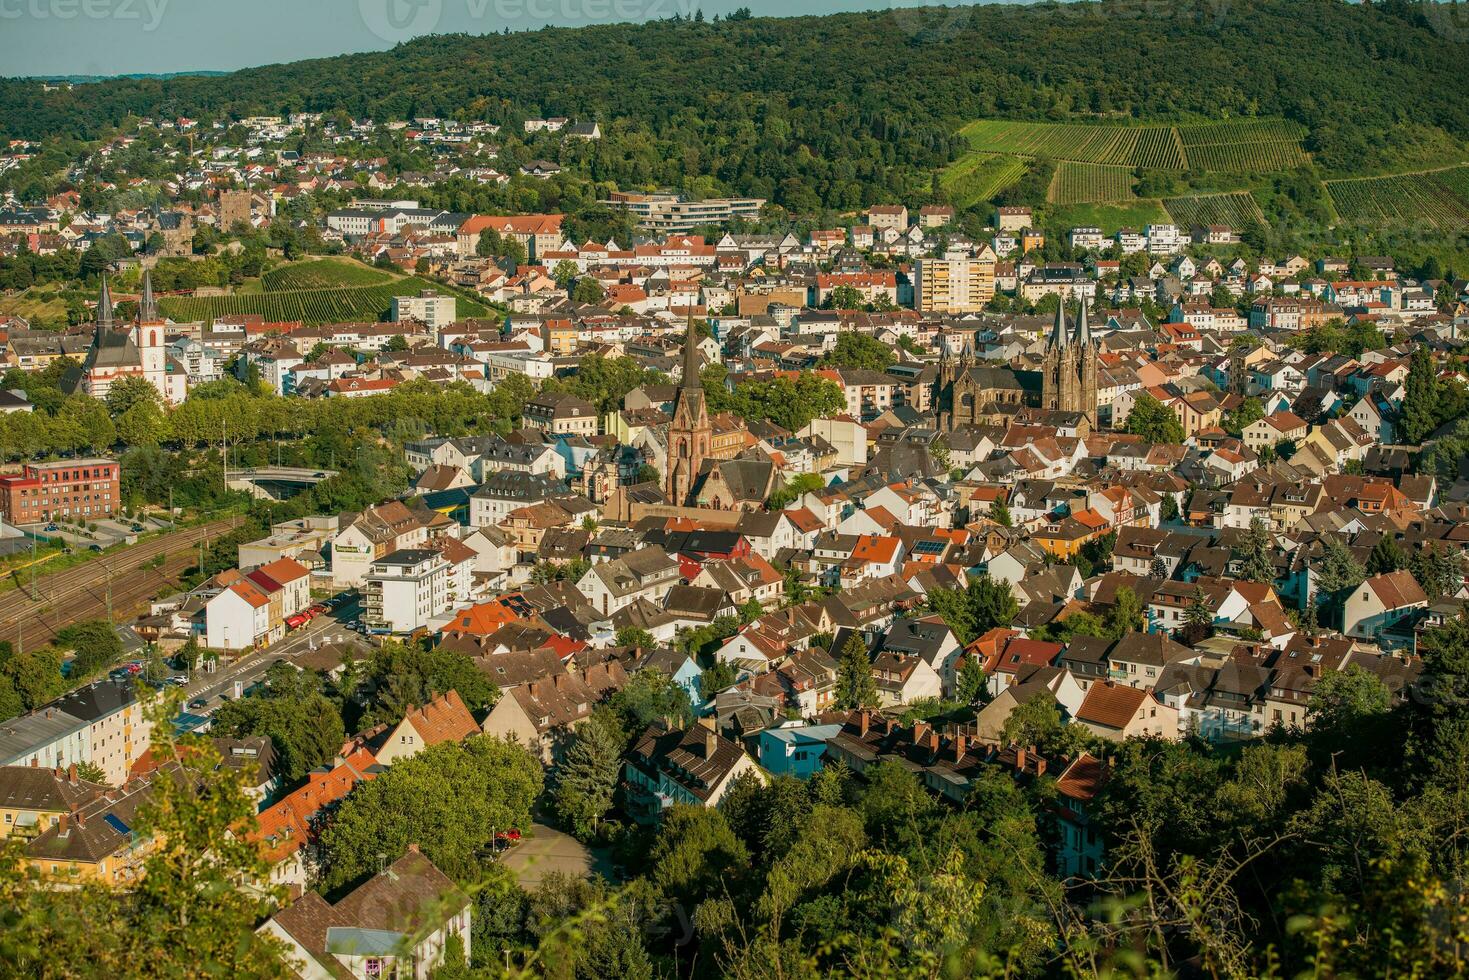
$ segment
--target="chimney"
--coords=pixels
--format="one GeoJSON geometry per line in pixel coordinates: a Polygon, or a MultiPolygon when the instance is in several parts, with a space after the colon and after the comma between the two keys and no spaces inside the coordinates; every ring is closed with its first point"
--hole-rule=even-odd
{"type": "Polygon", "coordinates": [[[79,829],[85,827],[85,818],[82,811],[78,810],[75,814],[76,824],[79,829]]]}
{"type": "Polygon", "coordinates": [[[1026,749],[1017,746],[1015,751],[1016,757],[1015,765],[1017,770],[1024,771],[1027,754],[1026,749]]]}
{"type": "Polygon", "coordinates": [[[78,775],[76,766],[73,762],[68,768],[68,780],[72,786],[78,785],[78,775]]]}
{"type": "Polygon", "coordinates": [[[704,751],[706,759],[712,759],[717,749],[718,739],[718,735],[713,731],[706,731],[704,741],[704,751]]]}
{"type": "Polygon", "coordinates": [[[937,752],[940,747],[940,737],[938,732],[931,730],[928,735],[927,740],[927,746],[930,751],[937,752]]]}
{"type": "Polygon", "coordinates": [[[717,731],[717,720],[716,716],[710,715],[700,716],[697,723],[712,732],[717,731]]]}
{"type": "Polygon", "coordinates": [[[1044,757],[1037,755],[1035,762],[1037,775],[1043,775],[1046,770],[1046,761],[1044,757]]]}
{"type": "Polygon", "coordinates": [[[69,818],[68,814],[63,813],[59,816],[58,823],[58,837],[64,838],[68,836],[70,831],[69,818]]]}
{"type": "Polygon", "coordinates": [[[952,741],[954,761],[958,762],[962,760],[967,748],[967,742],[966,737],[962,734],[955,734],[952,741]]]}
{"type": "Polygon", "coordinates": [[[859,736],[866,736],[869,726],[869,713],[865,710],[859,710],[857,713],[857,721],[859,736]]]}

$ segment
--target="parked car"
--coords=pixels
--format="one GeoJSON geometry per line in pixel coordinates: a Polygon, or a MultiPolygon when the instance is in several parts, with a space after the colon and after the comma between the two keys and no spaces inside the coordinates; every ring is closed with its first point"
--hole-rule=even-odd
{"type": "Polygon", "coordinates": [[[518,829],[512,828],[502,832],[495,833],[495,841],[498,846],[507,847],[515,846],[521,842],[522,837],[521,833],[518,829]]]}
{"type": "Polygon", "coordinates": [[[314,616],[330,611],[331,607],[324,603],[319,603],[309,608],[308,612],[314,616]]]}
{"type": "Polygon", "coordinates": [[[53,523],[49,523],[43,528],[47,532],[55,532],[59,530],[58,524],[53,523]]]}
{"type": "Polygon", "coordinates": [[[295,630],[306,624],[310,618],[304,614],[299,613],[286,618],[285,623],[288,629],[295,630]]]}

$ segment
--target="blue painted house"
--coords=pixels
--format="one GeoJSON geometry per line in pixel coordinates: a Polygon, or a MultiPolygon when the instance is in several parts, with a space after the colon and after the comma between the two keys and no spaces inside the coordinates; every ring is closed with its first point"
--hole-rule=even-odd
{"type": "Polygon", "coordinates": [[[828,740],[842,731],[840,724],[806,725],[764,730],[758,737],[758,760],[761,766],[773,775],[791,775],[804,780],[821,770],[828,740]]]}

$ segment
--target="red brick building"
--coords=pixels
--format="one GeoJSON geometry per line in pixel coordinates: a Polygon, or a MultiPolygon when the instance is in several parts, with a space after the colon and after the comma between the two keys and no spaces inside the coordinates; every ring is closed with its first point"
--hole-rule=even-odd
{"type": "Polygon", "coordinates": [[[22,474],[0,476],[0,516],[14,524],[23,525],[58,519],[91,520],[115,514],[120,504],[119,463],[108,459],[77,459],[25,465],[22,474]]]}

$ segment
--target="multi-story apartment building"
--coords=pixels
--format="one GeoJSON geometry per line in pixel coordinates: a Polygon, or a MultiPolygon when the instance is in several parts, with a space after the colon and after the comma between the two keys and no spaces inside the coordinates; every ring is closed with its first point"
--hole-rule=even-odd
{"type": "Polygon", "coordinates": [[[113,515],[119,508],[119,464],[111,459],[89,458],[42,463],[26,464],[21,474],[0,476],[0,517],[20,526],[59,519],[90,520],[113,515]]]}
{"type": "Polygon", "coordinates": [[[410,633],[427,625],[430,619],[449,611],[449,564],[440,551],[419,548],[399,550],[374,561],[366,578],[364,622],[371,628],[401,634],[410,633]]]}
{"type": "Polygon", "coordinates": [[[946,256],[942,259],[920,259],[915,263],[914,280],[914,305],[919,312],[962,313],[982,311],[995,294],[996,254],[986,245],[973,257],[946,256]]]}

